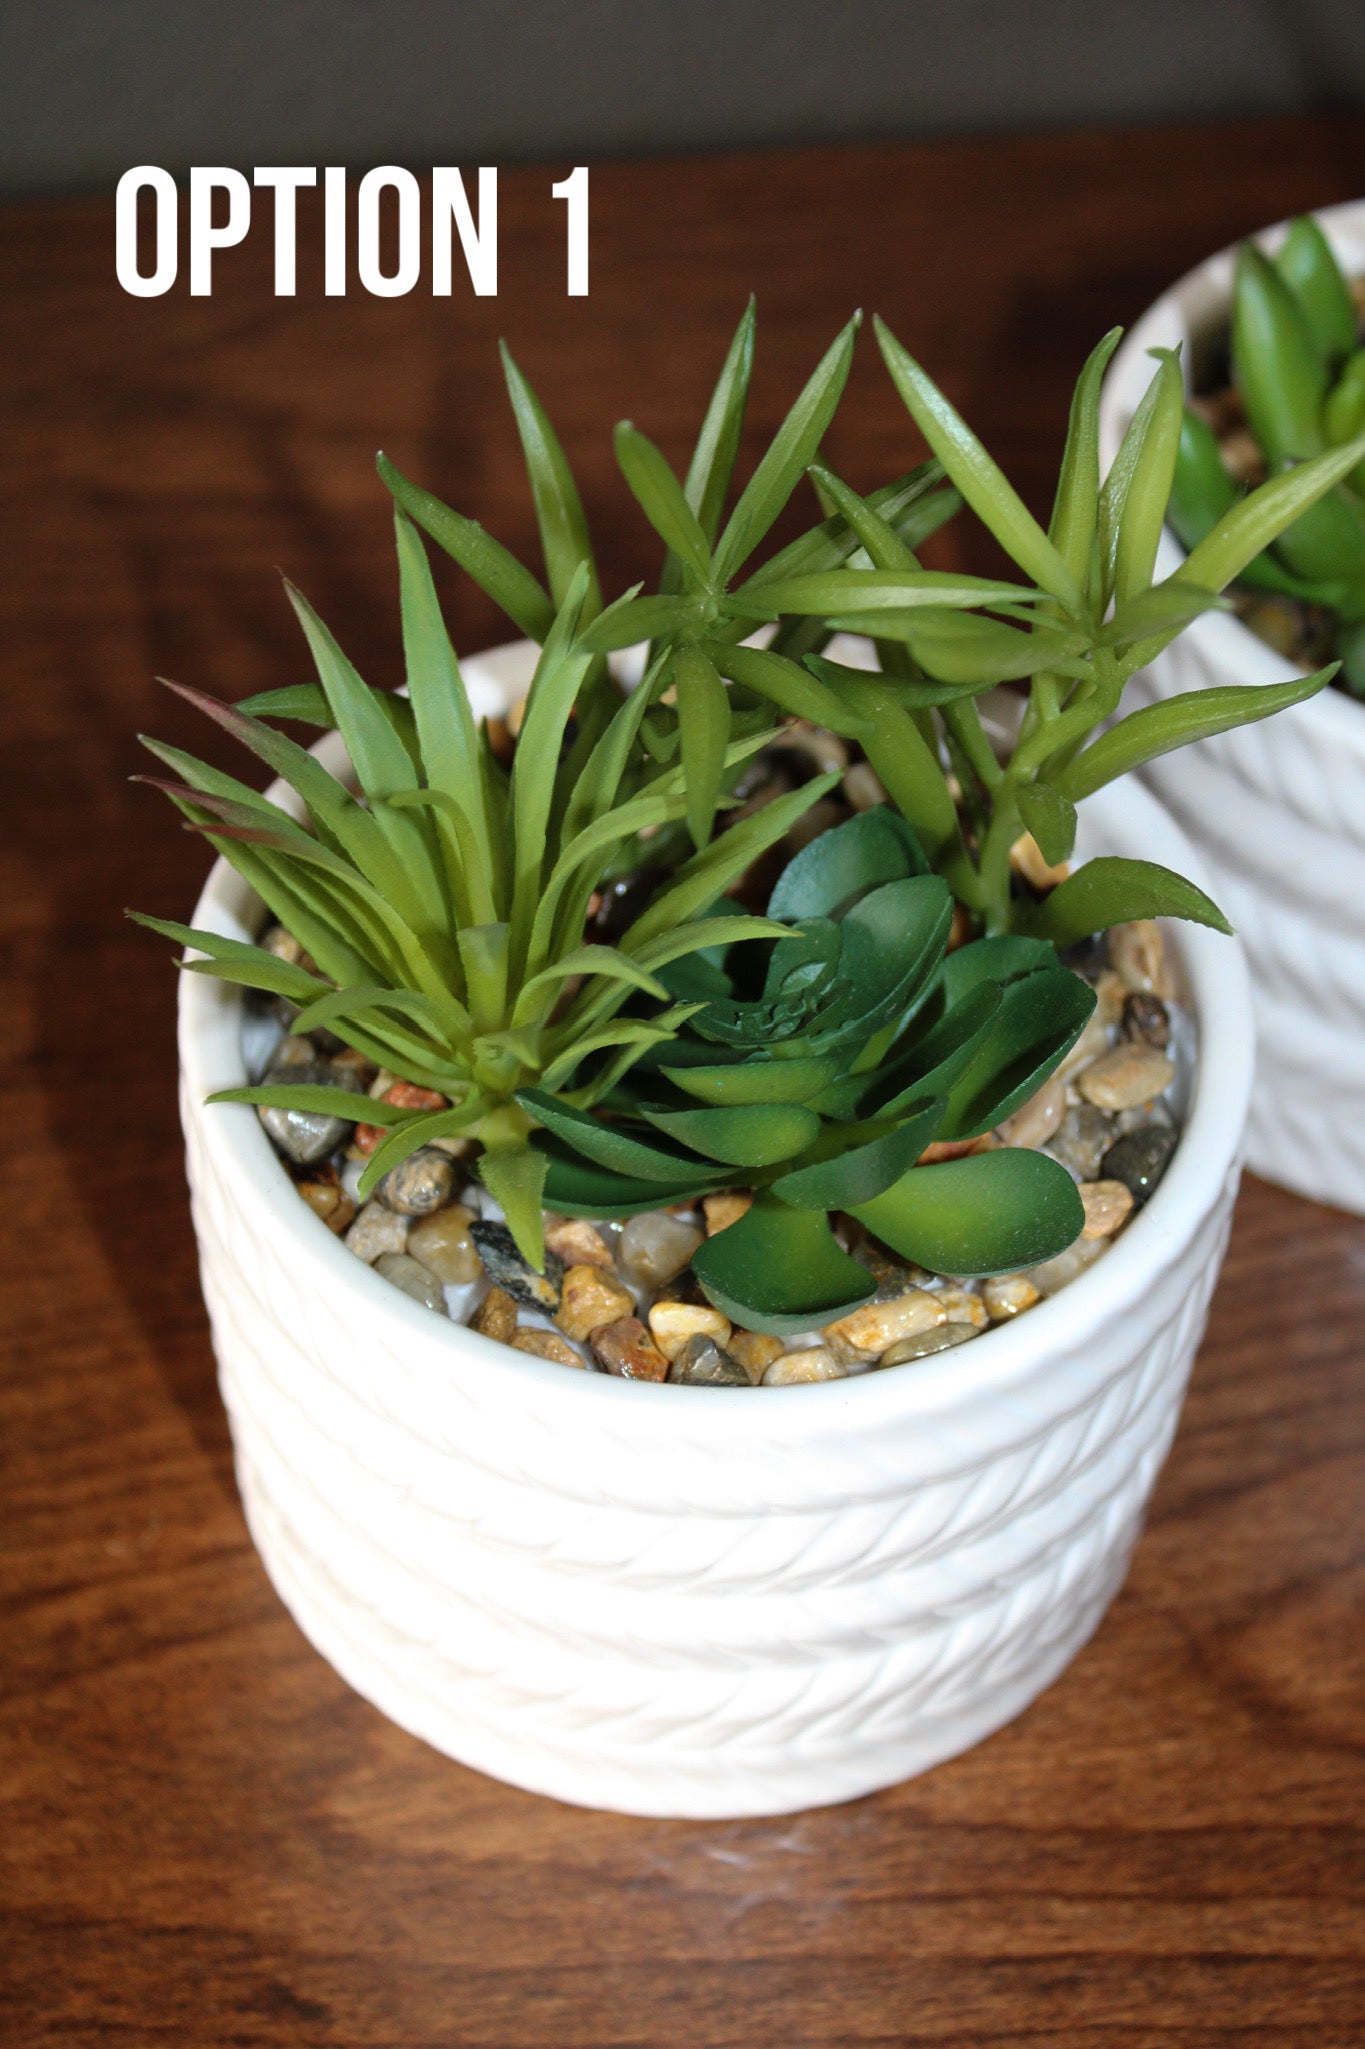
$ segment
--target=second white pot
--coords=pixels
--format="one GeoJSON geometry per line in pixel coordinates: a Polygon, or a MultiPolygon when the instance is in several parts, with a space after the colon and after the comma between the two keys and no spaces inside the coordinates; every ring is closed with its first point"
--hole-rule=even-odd
{"type": "MultiPolygon", "coordinates": [[[[1257,1023],[1259,1082],[1248,1126],[1247,1163],[1258,1173],[1300,1194],[1365,1214],[1365,728],[1365,707],[1331,688],[1271,720],[1239,729],[1159,759],[1143,775],[1207,859],[1212,893],[1242,937],[1250,961],[1257,1023]]],[[[1235,250],[1226,250],[1191,272],[1143,315],[1114,359],[1101,400],[1101,453],[1110,462],[1153,371],[1149,348],[1182,346],[1188,380],[1202,339],[1229,318],[1235,250]]],[[[1190,627],[1130,687],[1135,704],[1195,689],[1281,682],[1300,672],[1233,617],[1210,613],[1190,627]]],[[[1348,275],[1365,274],[1365,202],[1321,212],[1318,217],[1348,275]]],[[[1184,555],[1168,532],[1158,558],[1158,576],[1174,572],[1184,555]]],[[[1272,251],[1285,232],[1283,224],[1256,239],[1272,251]]]]}
{"type": "MultiPolygon", "coordinates": [[[[1176,1423],[1229,1226],[1252,1066],[1248,987],[1239,948],[1207,930],[1180,928],[1176,942],[1193,990],[1201,1047],[1185,1134],[1156,1195],[1111,1251],[1070,1287],[1017,1321],[922,1363],[831,1383],[749,1391],[635,1384],[535,1360],[442,1319],[400,1294],[344,1249],[299,1200],[250,1109],[204,1106],[209,1091],[243,1081],[240,992],[191,974],[181,984],[182,1110],[203,1277],[249,1528],[276,1588],[313,1644],[357,1690],[400,1724],[461,1761],[538,1793],[634,1813],[710,1818],[775,1813],[862,1795],[953,1756],[1015,1716],[1058,1676],[1095,1629],[1121,1582],[1176,1423]]],[[[1124,785],[1084,806],[1081,853],[1137,854],[1199,872],[1183,838],[1147,792],[1124,785]]],[[[220,861],[194,921],[237,937],[258,928],[262,907],[220,861]]],[[[466,668],[483,710],[515,679],[506,658],[466,668]]]]}

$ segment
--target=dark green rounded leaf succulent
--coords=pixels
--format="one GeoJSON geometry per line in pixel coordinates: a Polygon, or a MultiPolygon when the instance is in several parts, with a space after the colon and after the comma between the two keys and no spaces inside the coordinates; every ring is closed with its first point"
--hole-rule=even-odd
{"type": "Polygon", "coordinates": [[[1094,991],[1058,963],[1050,943],[1014,936],[979,941],[947,954],[953,899],[902,818],[881,806],[819,836],[789,863],[770,896],[769,918],[789,929],[782,939],[723,941],[660,972],[674,998],[699,1005],[669,1044],[649,1050],[595,1108],[529,1088],[517,1100],[542,1127],[532,1142],[546,1158],[545,1201],[566,1214],[631,1215],[739,1184],[757,1192],[752,1209],[698,1251],[693,1269],[710,1299],[747,1327],[783,1334],[832,1320],[872,1294],[873,1279],[837,1242],[831,1212],[859,1218],[904,1257],[964,1276],[1011,1270],[1059,1253],[1081,1230],[1081,1204],[1068,1174],[1051,1159],[1001,1150],[925,1168],[916,1164],[934,1141],[979,1138],[1040,1086],[1074,1043],[1094,1008],[1094,991]]]}

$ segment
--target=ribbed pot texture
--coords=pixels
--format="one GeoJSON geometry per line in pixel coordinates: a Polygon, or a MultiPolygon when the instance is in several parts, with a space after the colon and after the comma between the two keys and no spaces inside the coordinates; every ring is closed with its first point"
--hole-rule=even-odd
{"type": "MultiPolygon", "coordinates": [[[[1243,939],[1251,970],[1258,1040],[1258,1083],[1247,1130],[1247,1160],[1254,1171],[1294,1192],[1365,1214],[1365,716],[1365,706],[1331,688],[1271,720],[1228,733],[1154,762],[1143,775],[1206,859],[1213,894],[1243,939]]],[[[1114,359],[1101,402],[1103,455],[1111,460],[1151,374],[1150,347],[1182,345],[1188,380],[1198,362],[1199,341],[1228,319],[1235,251],[1223,251],[1181,280],[1143,316],[1114,359]]],[[[1130,686],[1134,705],[1195,689],[1281,682],[1300,672],[1233,617],[1214,613],[1196,622],[1130,686]]],[[[1365,201],[1317,215],[1349,275],[1365,273],[1365,201]]],[[[1173,573],[1184,553],[1169,533],[1162,540],[1157,574],[1173,573]]],[[[1285,232],[1282,225],[1257,238],[1271,251],[1285,232]]]]}
{"type": "MultiPolygon", "coordinates": [[[[356,1261],[298,1200],[250,1109],[202,1106],[209,1090],[242,1081],[240,994],[192,974],[181,982],[182,1110],[203,1277],[248,1524],[271,1579],[307,1637],[349,1683],[395,1721],[460,1761],[535,1792],[639,1814],[716,1818],[777,1813],[861,1795],[947,1759],[1013,1718],[1056,1678],[1092,1633],[1119,1586],[1173,1432],[1228,1232],[1252,1067],[1247,976],[1237,943],[1186,927],[1176,937],[1198,1011],[1201,1051],[1186,1132],[1157,1194],[1111,1251],[1069,1288],[1019,1320],[923,1363],[839,1382],[749,1392],[636,1384],[539,1362],[432,1315],[356,1261]]],[[[1141,788],[1120,787],[1085,805],[1082,851],[1140,854],[1191,872],[1197,865],[1174,825],[1141,788]]],[[[221,861],[211,874],[194,921],[239,936],[260,926],[260,905],[221,861]]],[[[494,701],[509,670],[503,657],[466,673],[494,701]]]]}

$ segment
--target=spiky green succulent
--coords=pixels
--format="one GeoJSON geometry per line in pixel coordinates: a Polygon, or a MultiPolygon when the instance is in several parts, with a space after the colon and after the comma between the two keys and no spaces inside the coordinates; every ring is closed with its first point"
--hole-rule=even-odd
{"type": "Polygon", "coordinates": [[[782,1333],[830,1321],[872,1295],[873,1279],[837,1242],[829,1213],[848,1212],[901,1254],[939,1271],[969,1276],[1013,1270],[1054,1256],[1075,1238],[1084,1219],[1073,1181],[1059,1164],[1039,1152],[1003,1149],[917,1166],[932,1143],[978,1139],[1034,1093],[1071,1048],[1095,1007],[1094,989],[1059,964],[1051,944],[1014,936],[981,940],[945,955],[954,901],[906,824],[888,807],[875,808],[823,833],[790,861],[770,895],[769,918],[790,928],[782,939],[756,939],[740,928],[663,972],[678,1004],[692,1006],[671,1042],[648,1049],[623,1083],[586,1088],[572,1101],[529,1089],[518,1100],[542,1127],[532,1142],[548,1163],[546,1198],[558,1211],[591,1217],[622,1216],[696,1198],[738,1180],[756,1192],[751,1209],[697,1252],[693,1269],[711,1300],[743,1325],[782,1333]]]}
{"type": "Polygon", "coordinates": [[[802,620],[871,637],[881,665],[873,674],[806,653],[806,663],[844,707],[845,723],[960,902],[988,933],[1020,930],[1063,944],[1122,921],[1170,914],[1228,929],[1218,908],[1190,882],[1150,862],[1097,860],[1039,901],[1014,883],[1010,854],[1022,832],[1031,832],[1048,863],[1061,864],[1073,851],[1079,802],[1117,777],[1176,747],[1269,715],[1322,689],[1336,665],[1279,686],[1199,690],[1115,720],[1127,683],[1272,542],[1318,507],[1365,456],[1365,435],[1286,470],[1222,512],[1174,576],[1154,581],[1158,543],[1170,498],[1181,430],[1183,390],[1177,357],[1166,350],[1107,476],[1100,477],[1097,404],[1101,379],[1122,331],[1115,329],[1096,347],[1078,380],[1050,524],[1045,532],[960,415],[888,329],[878,322],[878,338],[896,388],[948,477],[1028,581],[990,586],[924,571],[903,538],[829,471],[816,467],[816,480],[860,540],[868,568],[853,560],[832,574],[784,576],[741,598],[755,619],[802,620]],[[1002,754],[988,737],[976,700],[1002,682],[1027,686],[1015,739],[1002,754]]]}
{"type": "MultiPolygon", "coordinates": [[[[1273,259],[1248,242],[1238,253],[1232,303],[1231,368],[1248,424],[1270,473],[1354,441],[1365,428],[1365,348],[1350,287],[1318,222],[1307,216],[1295,220],[1273,259]]],[[[1247,587],[1329,607],[1336,614],[1344,680],[1357,695],[1365,696],[1365,461],[1350,465],[1332,490],[1241,567],[1237,580],[1247,587]]],[[[1183,417],[1169,520],[1182,545],[1194,550],[1244,493],[1224,464],[1216,438],[1201,414],[1188,408],[1183,417]]]]}

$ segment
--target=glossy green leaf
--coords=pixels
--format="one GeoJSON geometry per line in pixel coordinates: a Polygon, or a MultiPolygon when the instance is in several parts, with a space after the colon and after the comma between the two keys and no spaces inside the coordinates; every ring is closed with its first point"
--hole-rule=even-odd
{"type": "Polygon", "coordinates": [[[1094,988],[1066,969],[1052,967],[1012,982],[1003,989],[1000,1009],[977,1054],[952,1087],[939,1134],[948,1141],[982,1136],[1029,1100],[1073,1046],[1096,1009],[1094,988]]]}
{"type": "Polygon", "coordinates": [[[1157,863],[1103,856],[1090,861],[1048,895],[1042,903],[1019,911],[1024,930],[1064,948],[1118,923],[1163,916],[1180,917],[1228,934],[1233,930],[1217,906],[1197,886],[1157,863]]]}
{"type": "Polygon", "coordinates": [[[614,441],[618,464],[631,490],[656,532],[699,580],[705,581],[710,571],[710,555],[706,537],[680,485],[657,446],[626,420],[615,428],[614,441]]]}
{"type": "Polygon", "coordinates": [[[857,815],[813,840],[789,861],[774,886],[769,899],[769,915],[776,919],[797,922],[807,918],[837,916],[873,889],[906,876],[929,874],[929,865],[910,826],[890,807],[880,806],[857,815]]]}
{"type": "Polygon", "coordinates": [[[586,565],[587,579],[583,606],[584,618],[591,619],[600,608],[601,595],[591,543],[579,494],[563,449],[534,390],[519,369],[504,342],[500,346],[504,376],[517,425],[534,502],[551,596],[557,608],[562,606],[580,565],[586,565]]]}
{"type": "Polygon", "coordinates": [[[856,740],[869,731],[868,722],[842,700],[819,675],[769,650],[706,643],[706,650],[722,674],[787,713],[856,740]]]}
{"type": "Polygon", "coordinates": [[[845,387],[861,315],[855,315],[829,348],[778,431],[740,497],[714,551],[714,572],[719,582],[727,582],[767,534],[813,458],[845,387]]]}
{"type": "Polygon", "coordinates": [[[591,1161],[545,1131],[533,1134],[532,1145],[548,1162],[543,1197],[546,1205],[563,1214],[601,1219],[619,1219],[695,1199],[721,1186],[728,1177],[721,1169],[710,1175],[681,1174],[670,1183],[633,1177],[591,1161]]]}
{"type": "Polygon", "coordinates": [[[678,651],[674,666],[681,745],[681,762],[689,826],[696,849],[703,850],[709,842],[721,791],[730,726],[729,697],[713,663],[699,647],[686,646],[678,651]]]}
{"type": "Polygon", "coordinates": [[[1123,333],[1121,327],[1111,329],[1087,358],[1072,396],[1067,435],[1048,536],[1078,586],[1083,590],[1088,580],[1100,485],[1098,421],[1099,393],[1103,375],[1123,333]]]}
{"type": "Polygon", "coordinates": [[[704,600],[690,596],[628,596],[605,610],[580,634],[581,645],[591,652],[601,654],[632,646],[650,639],[675,636],[701,627],[706,616],[704,600]]]}
{"type": "Polygon", "coordinates": [[[1166,519],[1183,546],[1188,550],[1196,546],[1237,502],[1242,492],[1224,464],[1216,437],[1204,419],[1187,408],[1183,417],[1166,519]]]}
{"type": "Polygon", "coordinates": [[[1364,436],[1269,479],[1234,506],[1192,551],[1179,574],[1181,580],[1214,592],[1220,591],[1312,505],[1344,480],[1365,456],[1364,436]]]}
{"type": "Polygon", "coordinates": [[[896,387],[914,420],[964,498],[1027,576],[1058,600],[1069,611],[1078,615],[1084,608],[1081,585],[970,428],[879,318],[875,324],[881,351],[896,387]]]}
{"type": "Polygon", "coordinates": [[[1310,216],[1300,216],[1293,223],[1273,263],[1295,297],[1315,346],[1326,364],[1332,365],[1346,357],[1357,344],[1359,321],[1350,288],[1319,224],[1310,216]]]}
{"type": "Polygon", "coordinates": [[[412,1112],[343,1088],[322,1084],[274,1083],[270,1085],[233,1088],[216,1092],[206,1099],[209,1103],[238,1103],[325,1115],[382,1126],[397,1125],[411,1118],[412,1112]]]}
{"type": "Polygon", "coordinates": [[[1007,1148],[913,1169],[890,1190],[853,1213],[890,1248],[933,1271],[964,1278],[1019,1271],[1056,1256],[1080,1235],[1085,1216],[1075,1184],[1060,1164],[1042,1152],[1007,1148]]]}
{"type": "MultiPolygon", "coordinates": [[[[999,985],[986,980],[974,987],[901,1055],[883,1064],[874,1078],[876,1092],[868,1095],[864,1076],[864,1097],[859,1106],[861,1115],[900,1116],[931,1095],[945,1099],[979,1052],[1000,1011],[1004,995],[999,985]]],[[[838,1114],[822,1097],[814,1105],[826,1114],[838,1114]]]]}
{"type": "Polygon", "coordinates": [[[684,493],[709,547],[714,543],[738,453],[753,362],[755,313],[752,296],[733,338],[700,431],[684,487],[684,493]]]}
{"type": "Polygon", "coordinates": [[[919,565],[911,547],[876,506],[856,493],[825,465],[817,462],[810,466],[809,474],[813,483],[824,493],[834,511],[841,515],[865,551],[874,570],[918,570],[919,565]]]}
{"type": "Polygon", "coordinates": [[[1164,350],[1151,352],[1159,357],[1158,368],[1137,408],[1099,496],[1097,518],[1103,593],[1122,604],[1149,587],[1171,490],[1184,415],[1183,383],[1177,354],[1164,350]]]}
{"type": "MultiPolygon", "coordinates": [[[[887,698],[903,709],[920,710],[950,705],[980,694],[992,686],[989,681],[975,679],[965,682],[950,683],[935,679],[916,680],[883,672],[877,680],[887,698]]],[[[805,666],[842,700],[856,698],[871,672],[835,662],[823,656],[812,654],[805,657],[805,666]]],[[[841,714],[849,722],[857,715],[850,705],[841,714]]],[[[880,647],[894,646],[896,653],[906,652],[897,644],[881,642],[880,647]]]]}
{"type": "Polygon", "coordinates": [[[1105,732],[1058,776],[1055,787],[1077,802],[1112,781],[1177,748],[1266,717],[1317,694],[1337,673],[1336,663],[1308,676],[1269,686],[1231,686],[1188,692],[1132,713],[1105,732]]]}
{"type": "Polygon", "coordinates": [[[1146,589],[1118,606],[1112,618],[1099,634],[1099,644],[1120,651],[1154,636],[1175,634],[1220,602],[1215,595],[1172,577],[1155,586],[1146,589]]]}
{"type": "Polygon", "coordinates": [[[680,1177],[698,1179],[697,1161],[658,1148],[597,1117],[570,1108],[542,1089],[519,1090],[516,1101],[539,1123],[587,1159],[614,1172],[648,1182],[665,1183],[680,1177]]]}
{"type": "Polygon", "coordinates": [[[747,1059],[731,1065],[674,1065],[665,1060],[659,1071],[680,1089],[707,1104],[740,1106],[803,1105],[834,1079],[840,1064],[832,1058],[810,1056],[780,1059],[747,1059]]]}
{"type": "Polygon", "coordinates": [[[544,588],[503,545],[492,538],[478,523],[455,512],[432,494],[412,483],[381,451],[377,458],[378,473],[403,511],[458,563],[526,636],[542,642],[553,620],[555,607],[544,588]]]}
{"type": "Polygon", "coordinates": [[[730,1108],[667,1109],[642,1103],[639,1113],[656,1128],[708,1159],[740,1167],[760,1168],[788,1160],[811,1145],[820,1131],[820,1120],[814,1112],[800,1105],[770,1102],[730,1108]]]}
{"type": "Polygon", "coordinates": [[[875,1292],[872,1277],[840,1248],[825,1215],[817,1210],[793,1210],[770,1196],[759,1195],[743,1217],[705,1241],[693,1259],[693,1271],[711,1303],[742,1327],[776,1335],[790,1335],[825,1325],[859,1306],[875,1292]]]}
{"type": "Polygon", "coordinates": [[[1068,860],[1074,846],[1077,826],[1076,806],[1059,787],[1043,782],[1022,785],[1016,794],[1022,823],[1032,835],[1045,861],[1052,867],[1068,860]]]}
{"type": "Polygon", "coordinates": [[[1030,605],[1038,602],[1045,594],[1027,586],[960,574],[904,568],[890,570],[849,568],[836,571],[791,577],[764,583],[750,600],[735,596],[730,604],[764,620],[784,613],[825,615],[857,613],[871,615],[885,611],[899,612],[917,608],[960,609],[1008,604],[1030,605]]]}
{"type": "Polygon", "coordinates": [[[924,1103],[890,1130],[831,1157],[790,1171],[772,1184],[772,1194],[800,1209],[850,1211],[882,1194],[911,1169],[934,1135],[944,1108],[944,1100],[939,1096],[924,1103]]]}
{"type": "Polygon", "coordinates": [[[991,980],[1003,986],[1019,978],[1056,965],[1056,950],[1049,941],[1013,932],[980,938],[947,954],[939,973],[946,1004],[951,1007],[962,1001],[969,993],[991,980]]]}
{"type": "Polygon", "coordinates": [[[1282,276],[1254,245],[1247,242],[1238,252],[1232,310],[1232,353],[1234,377],[1253,434],[1272,469],[1288,461],[1300,462],[1323,449],[1322,407],[1326,392],[1326,369],[1300,305],[1282,276]]]}
{"type": "Polygon", "coordinates": [[[979,615],[927,608],[870,613],[851,610],[830,615],[828,623],[836,629],[902,641],[922,667],[946,683],[982,686],[1027,677],[1045,669],[1084,674],[1079,663],[1089,644],[1086,636],[1061,626],[1041,622],[1030,631],[979,615]]]}

